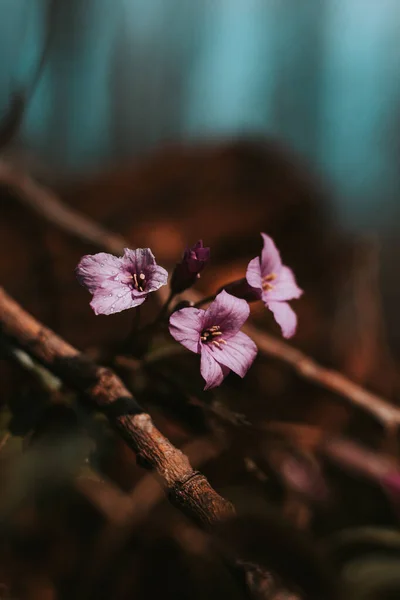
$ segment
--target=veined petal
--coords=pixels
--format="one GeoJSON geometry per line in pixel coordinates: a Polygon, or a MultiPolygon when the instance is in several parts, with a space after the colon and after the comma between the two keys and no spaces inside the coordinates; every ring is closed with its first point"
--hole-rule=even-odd
{"type": "Polygon", "coordinates": [[[249,262],[246,273],[246,277],[248,284],[252,287],[261,291],[262,289],[262,278],[261,271],[260,258],[256,257],[249,262]]]}
{"type": "Polygon", "coordinates": [[[276,247],[274,242],[271,237],[264,233],[260,233],[263,239],[264,244],[263,249],[261,253],[261,275],[264,277],[273,273],[278,274],[282,266],[282,263],[279,251],[276,247]]]}
{"type": "Polygon", "coordinates": [[[201,363],[200,368],[201,374],[206,383],[204,390],[207,390],[219,386],[229,372],[230,369],[220,364],[216,361],[212,352],[208,346],[202,344],[201,351],[201,363]]]}
{"type": "Polygon", "coordinates": [[[303,294],[303,290],[298,287],[292,270],[288,266],[283,266],[280,271],[276,280],[271,283],[273,287],[271,290],[263,291],[262,298],[264,302],[277,301],[286,301],[299,298],[303,294]]]}
{"type": "Polygon", "coordinates": [[[139,248],[132,250],[128,248],[124,248],[124,254],[123,259],[124,263],[129,269],[138,274],[142,272],[145,273],[147,269],[151,266],[156,264],[155,258],[152,252],[149,248],[139,248]]]}
{"type": "Polygon", "coordinates": [[[281,302],[273,301],[267,303],[267,307],[273,312],[276,322],[280,325],[282,332],[283,337],[288,338],[292,337],[296,331],[297,323],[297,318],[296,314],[289,305],[287,302],[281,302]]]}
{"type": "Polygon", "coordinates": [[[145,292],[148,293],[155,291],[164,285],[166,285],[168,281],[168,272],[162,267],[158,265],[154,265],[147,267],[146,272],[147,282],[145,292]]]}
{"type": "Polygon", "coordinates": [[[169,331],[173,338],[179,342],[185,347],[195,353],[200,353],[200,335],[203,328],[203,323],[205,312],[204,310],[191,307],[187,307],[177,311],[172,314],[169,320],[169,331]]]}
{"type": "Polygon", "coordinates": [[[83,256],[75,270],[78,281],[84,286],[93,294],[109,280],[120,274],[123,267],[122,259],[107,253],[102,252],[94,255],[87,255],[83,256]]]}
{"type": "Polygon", "coordinates": [[[120,285],[111,291],[111,288],[97,291],[94,295],[90,304],[96,315],[102,314],[107,315],[118,313],[124,310],[136,307],[142,304],[145,300],[147,296],[135,297],[127,286],[120,285]]]}
{"type": "Polygon", "coordinates": [[[222,344],[218,347],[214,345],[208,346],[214,358],[221,364],[227,367],[241,377],[244,377],[256,357],[258,350],[256,345],[252,339],[242,332],[239,332],[227,340],[226,344],[222,344]]]}
{"type": "Polygon", "coordinates": [[[218,294],[216,298],[208,308],[205,313],[203,327],[204,329],[215,325],[219,326],[223,334],[227,339],[231,336],[238,332],[249,316],[250,310],[248,304],[245,300],[234,297],[223,290],[218,294]]]}

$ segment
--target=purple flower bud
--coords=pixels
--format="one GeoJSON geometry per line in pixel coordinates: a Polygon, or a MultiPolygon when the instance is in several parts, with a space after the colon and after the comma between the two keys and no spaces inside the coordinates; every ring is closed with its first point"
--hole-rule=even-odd
{"type": "Polygon", "coordinates": [[[209,260],[210,256],[210,248],[204,247],[201,239],[191,248],[186,249],[181,262],[177,264],[171,278],[171,289],[174,294],[178,294],[189,288],[195,283],[201,272],[209,260]]]}

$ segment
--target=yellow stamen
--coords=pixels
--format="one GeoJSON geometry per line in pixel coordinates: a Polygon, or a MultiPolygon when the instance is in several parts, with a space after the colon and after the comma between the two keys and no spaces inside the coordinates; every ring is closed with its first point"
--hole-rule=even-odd
{"type": "Polygon", "coordinates": [[[272,273],[270,274],[265,276],[262,280],[262,289],[265,291],[269,291],[273,289],[275,287],[268,282],[270,282],[275,280],[277,278],[277,274],[276,273],[272,273]]]}

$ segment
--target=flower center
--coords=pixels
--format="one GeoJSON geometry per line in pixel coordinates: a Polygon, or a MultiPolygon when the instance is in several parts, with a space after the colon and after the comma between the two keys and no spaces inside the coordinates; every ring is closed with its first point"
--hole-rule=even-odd
{"type": "Polygon", "coordinates": [[[133,280],[132,284],[134,288],[140,292],[144,292],[146,284],[146,281],[145,274],[141,272],[139,276],[135,273],[132,274],[132,278],[133,280]]]}
{"type": "Polygon", "coordinates": [[[223,334],[220,330],[220,326],[216,325],[205,329],[201,333],[200,340],[205,344],[212,344],[220,349],[221,344],[226,344],[226,341],[220,337],[223,334]]]}
{"type": "Polygon", "coordinates": [[[277,274],[275,273],[270,273],[272,274],[267,275],[262,278],[262,289],[265,291],[269,291],[273,289],[275,287],[270,283],[273,281],[277,278],[277,274]]]}

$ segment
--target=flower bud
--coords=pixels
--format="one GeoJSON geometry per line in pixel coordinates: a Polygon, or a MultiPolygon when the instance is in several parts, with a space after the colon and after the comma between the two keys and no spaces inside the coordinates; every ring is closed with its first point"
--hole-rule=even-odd
{"type": "Polygon", "coordinates": [[[170,284],[172,292],[175,294],[179,294],[192,286],[196,281],[200,275],[199,275],[207,263],[210,257],[210,248],[204,247],[201,239],[191,248],[187,248],[184,254],[181,262],[176,265],[172,275],[170,284]]]}

